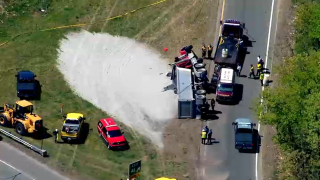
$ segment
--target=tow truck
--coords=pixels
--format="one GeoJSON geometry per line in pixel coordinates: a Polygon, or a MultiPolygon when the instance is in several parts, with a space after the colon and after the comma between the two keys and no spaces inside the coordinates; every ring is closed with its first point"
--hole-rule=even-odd
{"type": "Polygon", "coordinates": [[[235,149],[236,149],[240,152],[243,150],[255,150],[255,148],[258,142],[257,135],[255,132],[256,130],[253,128],[257,125],[250,120],[251,119],[245,118],[238,118],[231,124],[234,126],[235,138],[235,149]]]}
{"type": "Polygon", "coordinates": [[[222,27],[222,36],[225,37],[232,37],[238,39],[242,39],[243,35],[243,30],[245,27],[245,23],[241,23],[240,21],[232,19],[226,19],[228,20],[220,21],[220,23],[222,27]]]}
{"type": "Polygon", "coordinates": [[[243,37],[243,31],[245,24],[235,20],[227,19],[229,20],[220,21],[222,28],[222,33],[217,43],[216,50],[214,58],[215,64],[219,65],[223,67],[230,67],[236,70],[236,67],[238,63],[243,63],[241,57],[245,57],[244,56],[247,51],[246,47],[245,47],[242,39],[243,37]]]}

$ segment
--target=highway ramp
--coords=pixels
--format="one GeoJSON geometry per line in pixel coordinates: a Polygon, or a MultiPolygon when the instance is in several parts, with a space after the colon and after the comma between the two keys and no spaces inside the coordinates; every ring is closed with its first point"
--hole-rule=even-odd
{"type": "MultiPolygon", "coordinates": [[[[260,179],[261,172],[259,162],[260,156],[254,153],[239,153],[234,147],[234,131],[231,123],[238,117],[249,118],[255,121],[257,124],[256,117],[251,109],[253,100],[259,97],[262,88],[259,80],[255,80],[244,77],[237,78],[237,83],[243,86],[242,100],[236,105],[224,105],[216,104],[215,110],[222,113],[217,115],[219,119],[207,122],[208,127],[213,129],[213,136],[219,143],[201,146],[201,165],[199,173],[202,180],[227,180],[249,180],[260,179]]],[[[226,0],[223,10],[223,19],[237,19],[246,24],[246,29],[243,33],[252,41],[252,47],[248,48],[249,53],[246,57],[241,74],[248,76],[249,74],[250,64],[256,65],[257,61],[257,56],[259,55],[265,60],[268,41],[270,39],[270,49],[272,49],[275,35],[275,27],[277,7],[277,0],[274,1],[273,19],[270,38],[268,38],[272,1],[274,0],[226,0]]],[[[269,68],[272,60],[268,57],[268,66],[269,68]]],[[[273,52],[269,51],[269,55],[273,52]]]]}
{"type": "Polygon", "coordinates": [[[27,155],[8,144],[4,142],[0,141],[0,180],[69,180],[45,165],[33,159],[27,155]]]}

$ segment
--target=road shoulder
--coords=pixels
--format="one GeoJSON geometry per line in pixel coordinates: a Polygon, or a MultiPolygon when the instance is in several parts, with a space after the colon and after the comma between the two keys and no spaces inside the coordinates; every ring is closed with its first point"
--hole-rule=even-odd
{"type": "Polygon", "coordinates": [[[20,172],[26,176],[31,178],[32,179],[41,179],[45,178],[47,180],[65,180],[69,178],[64,177],[59,173],[50,168],[46,165],[34,159],[28,155],[23,152],[19,150],[15,147],[5,142],[1,141],[0,140],[1,151],[0,158],[1,162],[7,165],[8,166],[12,166],[13,169],[20,172]]]}

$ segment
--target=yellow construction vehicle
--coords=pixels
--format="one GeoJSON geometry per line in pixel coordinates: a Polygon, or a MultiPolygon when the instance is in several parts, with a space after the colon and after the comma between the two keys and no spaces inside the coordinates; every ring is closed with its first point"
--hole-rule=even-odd
{"type": "Polygon", "coordinates": [[[72,140],[76,140],[76,141],[80,140],[81,128],[83,123],[85,119],[84,115],[80,113],[69,113],[65,116],[63,116],[64,120],[63,125],[61,131],[61,139],[65,142],[69,142],[72,140]]]}
{"type": "Polygon", "coordinates": [[[13,106],[12,106],[6,103],[5,102],[4,107],[0,107],[0,125],[3,126],[10,126],[14,127],[17,133],[21,135],[27,135],[28,133],[32,133],[39,132],[43,127],[43,121],[41,117],[36,114],[33,113],[33,104],[30,102],[25,100],[21,100],[16,102],[17,103],[13,106]]]}

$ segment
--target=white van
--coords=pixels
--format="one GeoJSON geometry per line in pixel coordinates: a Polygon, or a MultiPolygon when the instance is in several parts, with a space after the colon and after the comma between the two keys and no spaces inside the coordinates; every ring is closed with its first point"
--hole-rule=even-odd
{"type": "Polygon", "coordinates": [[[216,98],[217,102],[228,101],[233,101],[234,99],[234,94],[235,76],[235,72],[233,69],[229,68],[222,68],[220,72],[220,75],[218,85],[216,91],[216,98]]]}

